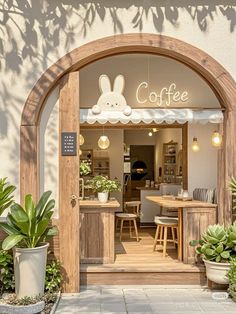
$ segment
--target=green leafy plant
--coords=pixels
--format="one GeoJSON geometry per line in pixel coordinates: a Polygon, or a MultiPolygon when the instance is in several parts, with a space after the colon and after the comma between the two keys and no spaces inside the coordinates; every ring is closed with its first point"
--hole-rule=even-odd
{"type": "Polygon", "coordinates": [[[88,187],[98,192],[106,192],[119,191],[121,190],[121,186],[120,182],[116,179],[112,180],[105,176],[98,175],[96,176],[90,180],[89,179],[86,183],[86,187],[88,187]]]}
{"type": "Polygon", "coordinates": [[[91,169],[88,163],[87,163],[83,161],[81,162],[80,163],[80,175],[83,176],[87,175],[87,174],[91,173],[91,169]]]}
{"type": "Polygon", "coordinates": [[[49,292],[50,293],[57,292],[60,290],[60,286],[63,278],[61,272],[61,266],[60,262],[56,260],[57,261],[51,261],[51,262],[47,264],[46,268],[45,287],[45,291],[49,292]]]}
{"type": "Polygon", "coordinates": [[[230,295],[236,303],[236,258],[233,258],[230,262],[230,269],[228,273],[227,272],[227,276],[229,279],[229,286],[228,291],[230,295]]]}
{"type": "Polygon", "coordinates": [[[232,193],[233,199],[232,198],[233,206],[233,211],[235,211],[236,209],[236,178],[232,177],[230,183],[229,182],[229,187],[232,193]]]}
{"type": "Polygon", "coordinates": [[[7,252],[8,251],[0,250],[0,290],[1,294],[6,291],[13,291],[15,286],[14,281],[14,272],[13,259],[12,255],[7,252]]]}
{"type": "Polygon", "coordinates": [[[12,194],[16,188],[15,186],[11,185],[7,182],[7,178],[6,177],[0,179],[0,217],[6,209],[13,203],[13,198],[14,196],[12,194]]]}
{"type": "Polygon", "coordinates": [[[39,201],[36,206],[35,206],[31,195],[25,195],[25,206],[23,207],[16,203],[11,206],[10,211],[7,216],[7,222],[1,222],[0,226],[8,235],[4,240],[2,244],[2,248],[7,251],[17,245],[19,247],[34,248],[42,242],[58,233],[57,227],[53,226],[49,226],[50,220],[52,216],[55,203],[54,199],[48,200],[51,194],[51,190],[43,193],[39,201]]]}
{"type": "Polygon", "coordinates": [[[229,262],[232,258],[236,256],[236,221],[234,224],[228,227],[224,227],[223,225],[210,225],[207,230],[202,236],[202,240],[194,240],[190,242],[190,246],[197,246],[196,253],[201,255],[205,259],[210,261],[221,262],[229,262]]]}

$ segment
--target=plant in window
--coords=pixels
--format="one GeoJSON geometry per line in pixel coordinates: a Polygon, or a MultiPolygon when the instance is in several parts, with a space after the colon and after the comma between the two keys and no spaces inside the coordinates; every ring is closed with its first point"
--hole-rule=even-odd
{"type": "Polygon", "coordinates": [[[80,176],[85,176],[89,174],[90,172],[91,174],[91,169],[88,163],[87,163],[83,161],[81,162],[80,163],[80,176]]]}
{"type": "Polygon", "coordinates": [[[108,192],[119,191],[121,190],[121,186],[120,182],[116,179],[112,180],[105,176],[98,175],[96,176],[90,180],[87,181],[86,186],[92,189],[97,192],[108,192]]]}

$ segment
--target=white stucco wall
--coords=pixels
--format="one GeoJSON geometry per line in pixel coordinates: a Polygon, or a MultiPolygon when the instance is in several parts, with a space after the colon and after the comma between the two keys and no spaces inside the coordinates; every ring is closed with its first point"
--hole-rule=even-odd
{"type": "MultiPolygon", "coordinates": [[[[90,41],[114,34],[143,32],[150,33],[159,33],[180,39],[197,47],[208,53],[219,62],[236,78],[236,67],[235,12],[236,6],[235,1],[220,1],[210,0],[203,2],[198,0],[190,2],[186,0],[180,1],[142,1],[118,0],[114,2],[106,0],[91,1],[83,1],[71,0],[64,2],[55,0],[45,1],[30,0],[26,1],[8,1],[0,0],[0,7],[1,21],[0,28],[0,61],[1,65],[0,86],[0,123],[1,157],[0,170],[1,176],[8,176],[12,183],[18,185],[19,181],[19,131],[22,109],[28,94],[42,73],[52,64],[69,51],[90,41]]],[[[15,194],[19,195],[19,188],[15,194]]]]}

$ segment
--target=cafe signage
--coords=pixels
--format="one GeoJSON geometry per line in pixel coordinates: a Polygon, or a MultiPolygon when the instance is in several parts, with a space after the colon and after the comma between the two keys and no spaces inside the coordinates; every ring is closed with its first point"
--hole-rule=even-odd
{"type": "Polygon", "coordinates": [[[139,104],[154,103],[159,107],[167,107],[174,103],[187,102],[189,98],[188,96],[188,92],[186,91],[179,91],[175,83],[171,83],[168,87],[164,87],[158,91],[150,91],[149,89],[149,85],[148,83],[144,81],[139,84],[136,91],[136,99],[139,104]]]}
{"type": "Polygon", "coordinates": [[[61,152],[62,156],[76,156],[77,154],[77,133],[75,132],[62,132],[61,135],[61,152]]]}

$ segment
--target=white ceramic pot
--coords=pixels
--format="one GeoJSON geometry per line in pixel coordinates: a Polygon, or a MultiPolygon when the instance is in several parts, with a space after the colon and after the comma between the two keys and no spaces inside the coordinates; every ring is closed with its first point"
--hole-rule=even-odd
{"type": "Polygon", "coordinates": [[[15,291],[18,299],[26,296],[33,297],[44,293],[45,277],[47,257],[47,250],[50,243],[46,243],[39,247],[33,248],[13,248],[14,258],[14,264],[15,286],[15,291]]]}
{"type": "Polygon", "coordinates": [[[230,268],[230,263],[219,263],[206,260],[204,260],[205,265],[206,269],[206,274],[208,279],[216,283],[221,284],[227,284],[229,283],[229,279],[226,276],[226,275],[230,268]]]}
{"type": "Polygon", "coordinates": [[[102,203],[106,203],[108,200],[108,196],[109,192],[98,192],[98,200],[102,203]]]}

